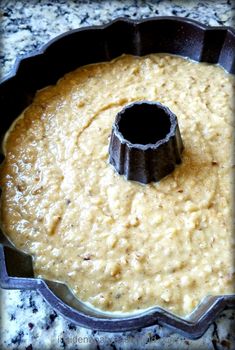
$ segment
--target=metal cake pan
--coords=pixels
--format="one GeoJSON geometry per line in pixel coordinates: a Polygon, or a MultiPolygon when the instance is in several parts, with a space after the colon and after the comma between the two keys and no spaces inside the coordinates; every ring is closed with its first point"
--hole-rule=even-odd
{"type": "MultiPolygon", "coordinates": [[[[163,52],[180,55],[198,61],[219,64],[229,73],[235,74],[235,29],[228,27],[209,27],[193,20],[177,17],[157,17],[145,20],[135,21],[120,18],[106,25],[78,29],[67,32],[55,38],[32,54],[24,56],[17,60],[9,75],[0,81],[0,113],[1,117],[0,134],[2,138],[14,120],[32,101],[36,91],[48,85],[55,84],[57,80],[66,73],[86,64],[110,60],[124,53],[141,56],[151,53],[163,52]]],[[[34,278],[34,275],[31,256],[17,250],[7,239],[3,232],[0,232],[1,241],[0,252],[0,284],[2,288],[11,289],[31,289],[38,290],[47,302],[62,315],[79,325],[96,330],[116,332],[125,331],[162,323],[188,338],[195,339],[203,335],[209,326],[224,308],[235,308],[235,295],[217,296],[206,296],[191,314],[184,318],[175,315],[157,306],[139,313],[124,317],[108,315],[88,307],[75,298],[67,286],[61,283],[34,278]]],[[[1,149],[1,162],[4,157],[1,149]]]]}

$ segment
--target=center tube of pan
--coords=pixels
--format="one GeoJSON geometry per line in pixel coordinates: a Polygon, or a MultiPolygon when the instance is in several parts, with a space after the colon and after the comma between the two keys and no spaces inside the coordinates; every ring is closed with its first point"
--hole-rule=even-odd
{"type": "Polygon", "coordinates": [[[157,102],[140,101],[126,106],[118,113],[113,124],[109,148],[109,162],[120,175],[125,175],[127,180],[133,180],[145,184],[154,181],[158,181],[173,171],[176,165],[181,163],[181,154],[184,148],[178,124],[177,117],[165,106],[157,102]]]}

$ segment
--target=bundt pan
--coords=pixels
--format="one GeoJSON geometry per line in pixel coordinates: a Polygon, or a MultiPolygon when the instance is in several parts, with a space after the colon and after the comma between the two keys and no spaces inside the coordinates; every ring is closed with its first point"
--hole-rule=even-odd
{"type": "MultiPolygon", "coordinates": [[[[34,53],[17,60],[11,72],[0,84],[0,108],[1,118],[0,129],[1,139],[13,121],[32,101],[36,91],[48,85],[53,84],[66,73],[75,69],[80,66],[103,61],[108,61],[124,53],[141,56],[151,53],[164,52],[184,56],[193,60],[219,64],[228,72],[235,74],[235,30],[228,27],[208,27],[192,20],[176,17],[158,17],[145,20],[137,21],[118,19],[106,25],[73,30],[59,36],[54,39],[34,53]]],[[[75,298],[67,286],[61,283],[39,279],[34,276],[31,256],[25,254],[14,248],[1,231],[0,267],[1,273],[1,287],[8,289],[31,289],[38,290],[47,302],[62,315],[79,325],[96,330],[117,332],[130,330],[162,323],[188,338],[195,339],[201,336],[221,311],[235,306],[235,295],[217,296],[206,296],[191,314],[184,318],[179,317],[157,306],[142,312],[128,316],[122,317],[110,314],[106,314],[90,308],[75,298]]],[[[1,152],[1,161],[5,158],[1,152]]]]}

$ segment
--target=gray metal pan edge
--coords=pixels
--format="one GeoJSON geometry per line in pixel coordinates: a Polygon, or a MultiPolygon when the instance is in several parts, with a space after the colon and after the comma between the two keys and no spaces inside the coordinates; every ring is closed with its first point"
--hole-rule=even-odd
{"type": "MultiPolygon", "coordinates": [[[[155,52],[164,52],[184,56],[196,61],[202,61],[221,65],[225,70],[233,74],[235,73],[235,29],[228,27],[209,27],[193,20],[179,17],[157,17],[138,21],[119,18],[105,25],[75,29],[60,35],[33,53],[17,59],[13,68],[7,76],[0,81],[0,138],[4,135],[13,121],[32,101],[36,91],[48,85],[53,84],[66,73],[78,67],[86,64],[110,60],[124,53],[140,56],[155,52]]],[[[235,307],[235,295],[205,297],[197,308],[186,318],[179,317],[159,307],[155,307],[139,313],[123,317],[103,313],[89,307],[79,301],[72,293],[67,286],[62,283],[34,278],[32,257],[14,248],[1,230],[0,235],[1,242],[0,249],[0,287],[8,289],[31,289],[38,290],[47,302],[66,318],[82,326],[96,330],[115,332],[131,330],[156,324],[163,324],[188,338],[195,339],[203,335],[209,326],[223,309],[235,307]]],[[[1,151],[0,160],[5,160],[1,151]]]]}

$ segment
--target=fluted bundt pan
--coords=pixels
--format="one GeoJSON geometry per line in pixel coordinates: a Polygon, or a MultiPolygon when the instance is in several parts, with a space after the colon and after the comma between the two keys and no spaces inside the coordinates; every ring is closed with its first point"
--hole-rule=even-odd
{"type": "MultiPolygon", "coordinates": [[[[86,64],[110,60],[124,53],[141,56],[151,53],[163,52],[180,55],[194,60],[220,64],[228,72],[235,74],[235,31],[228,27],[208,27],[192,20],[176,17],[159,17],[140,21],[118,19],[104,26],[95,27],[73,30],[59,36],[34,53],[17,60],[11,72],[0,84],[0,111],[1,115],[0,132],[2,138],[16,117],[31,103],[36,91],[46,86],[53,84],[66,73],[86,64]]],[[[7,239],[1,231],[0,265],[1,275],[1,287],[12,289],[37,289],[51,306],[66,317],[82,326],[97,330],[110,331],[125,331],[157,324],[164,324],[187,337],[196,339],[201,336],[221,311],[226,308],[235,306],[235,295],[217,296],[208,296],[204,298],[196,309],[185,318],[179,317],[157,306],[142,312],[124,317],[100,312],[87,306],[74,297],[68,287],[64,284],[40,279],[34,277],[32,258],[16,249],[12,245],[7,239]]]]}

